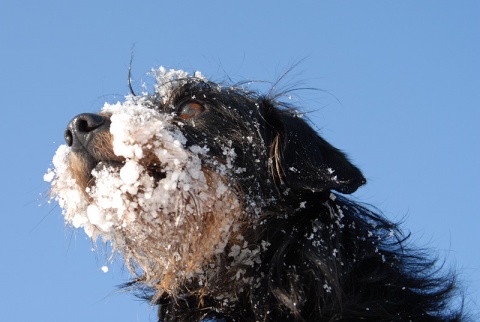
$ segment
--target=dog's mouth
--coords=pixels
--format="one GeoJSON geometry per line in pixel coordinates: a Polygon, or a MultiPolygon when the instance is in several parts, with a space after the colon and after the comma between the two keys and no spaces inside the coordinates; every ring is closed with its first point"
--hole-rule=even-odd
{"type": "Polygon", "coordinates": [[[125,161],[111,160],[101,160],[95,162],[93,167],[92,168],[87,170],[88,175],[89,185],[94,185],[94,178],[93,173],[107,170],[112,171],[118,171],[125,165],[125,161]]]}
{"type": "Polygon", "coordinates": [[[101,170],[107,167],[112,168],[119,168],[123,167],[125,163],[124,161],[110,160],[101,160],[100,162],[99,160],[94,168],[94,169],[99,170],[101,170]]]}
{"type": "Polygon", "coordinates": [[[166,172],[164,168],[161,165],[157,164],[154,164],[146,166],[146,170],[149,176],[153,178],[157,183],[163,179],[167,178],[166,177],[166,172]]]}
{"type": "MultiPolygon", "coordinates": [[[[86,160],[85,163],[86,169],[81,173],[77,173],[76,176],[85,176],[85,178],[76,181],[78,183],[85,182],[84,192],[85,191],[95,185],[95,174],[103,171],[114,172],[119,172],[123,170],[126,164],[126,160],[124,158],[120,157],[116,159],[96,160],[93,156],[89,155],[88,158],[91,160],[86,160]]],[[[147,161],[138,163],[144,168],[147,175],[152,178],[156,185],[162,180],[167,177],[167,173],[164,166],[161,165],[160,162],[156,162],[150,163],[147,161]]],[[[125,175],[127,176],[130,174],[126,173],[125,175]]]]}

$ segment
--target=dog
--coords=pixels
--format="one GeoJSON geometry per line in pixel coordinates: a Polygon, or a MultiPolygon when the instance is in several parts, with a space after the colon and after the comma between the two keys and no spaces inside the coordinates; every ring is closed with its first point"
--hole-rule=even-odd
{"type": "Polygon", "coordinates": [[[152,94],[127,95],[124,102],[106,104],[98,114],[83,113],[73,118],[65,132],[66,144],[59,147],[45,179],[51,182],[53,196],[61,206],[66,222],[75,228],[83,228],[89,237],[111,244],[113,251],[123,255],[126,265],[135,277],[126,287],[158,306],[159,321],[376,321],[462,321],[462,308],[452,308],[451,299],[456,293],[455,274],[438,272],[434,260],[410,246],[400,228],[371,207],[356,202],[347,197],[367,182],[362,173],[345,155],[322,138],[296,108],[282,101],[280,95],[262,95],[242,85],[219,84],[209,81],[199,71],[193,74],[162,68],[151,71],[157,82],[152,94]]]}

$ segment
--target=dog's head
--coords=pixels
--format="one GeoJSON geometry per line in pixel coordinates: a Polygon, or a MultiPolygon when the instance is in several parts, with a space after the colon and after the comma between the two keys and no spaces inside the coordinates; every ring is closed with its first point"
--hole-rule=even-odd
{"type": "MultiPolygon", "coordinates": [[[[155,93],[138,96],[128,95],[123,103],[106,104],[99,114],[80,114],[69,123],[65,133],[66,144],[59,148],[53,160],[54,167],[45,177],[52,182],[53,194],[62,208],[66,221],[77,228],[83,227],[87,234],[95,240],[100,236],[123,254],[127,264],[133,271],[143,275],[145,282],[163,291],[174,293],[177,286],[187,281],[194,281],[200,286],[208,284],[210,274],[219,274],[218,270],[231,266],[251,266],[262,249],[260,241],[254,239],[253,232],[264,218],[263,209],[281,206],[285,199],[304,193],[337,191],[343,193],[352,193],[366,181],[360,171],[348,161],[345,155],[321,138],[296,111],[277,101],[244,89],[209,82],[200,73],[190,76],[183,71],[159,69],[153,72],[157,79],[155,93]],[[220,261],[224,264],[215,266],[220,261]]],[[[245,279],[244,270],[237,270],[232,278],[245,279]]]]}

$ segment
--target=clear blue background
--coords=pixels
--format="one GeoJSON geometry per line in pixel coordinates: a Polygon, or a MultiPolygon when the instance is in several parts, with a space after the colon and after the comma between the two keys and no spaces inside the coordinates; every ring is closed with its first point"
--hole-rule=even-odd
{"type": "Polygon", "coordinates": [[[304,107],[324,137],[347,153],[364,172],[370,183],[355,194],[356,198],[378,206],[393,220],[405,219],[405,228],[412,232],[416,243],[432,247],[446,262],[445,266],[457,268],[466,294],[468,307],[475,312],[480,299],[480,12],[480,1],[138,1],[23,1],[3,0],[0,4],[0,169],[1,173],[0,214],[0,321],[155,321],[155,311],[131,295],[118,292],[116,286],[130,279],[120,260],[106,274],[99,269],[106,263],[102,250],[93,252],[84,232],[65,227],[59,208],[47,203],[48,186],[42,178],[58,145],[63,143],[63,131],[68,121],[79,112],[98,112],[104,101],[115,102],[128,93],[127,78],[130,50],[134,46],[133,74],[137,90],[151,67],[163,66],[191,71],[199,70],[212,80],[234,79],[276,80],[289,65],[304,59],[289,79],[293,83],[322,89],[326,92],[304,91],[293,98],[293,102],[304,107]]]}

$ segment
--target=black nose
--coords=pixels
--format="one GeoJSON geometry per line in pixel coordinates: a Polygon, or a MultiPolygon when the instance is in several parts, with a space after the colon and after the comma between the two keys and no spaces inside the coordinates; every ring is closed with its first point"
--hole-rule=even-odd
{"type": "Polygon", "coordinates": [[[95,133],[105,129],[108,129],[110,124],[109,120],[102,116],[97,114],[85,113],[78,115],[71,120],[67,126],[64,135],[65,140],[68,146],[72,147],[72,151],[77,151],[86,149],[88,144],[92,138],[95,133]]]}

